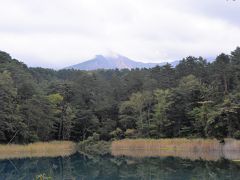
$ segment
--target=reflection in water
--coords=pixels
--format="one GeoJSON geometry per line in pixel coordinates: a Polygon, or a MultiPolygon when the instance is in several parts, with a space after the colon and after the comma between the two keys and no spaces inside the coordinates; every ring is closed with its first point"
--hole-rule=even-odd
{"type": "Polygon", "coordinates": [[[211,161],[206,161],[198,160],[194,161],[171,157],[161,158],[132,158],[107,156],[101,157],[88,157],[80,154],[76,154],[69,157],[47,158],[39,158],[12,160],[11,161],[7,160],[0,161],[0,179],[26,179],[32,180],[36,175],[45,173],[47,175],[53,177],[53,179],[167,179],[191,180],[198,179],[235,179],[240,177],[240,166],[237,164],[227,160],[211,161]]]}
{"type": "Polygon", "coordinates": [[[240,151],[229,151],[219,150],[204,152],[206,151],[194,151],[174,150],[158,150],[138,149],[132,150],[130,149],[122,149],[118,150],[112,150],[112,155],[117,156],[124,156],[141,158],[148,157],[170,157],[168,156],[174,157],[178,157],[193,160],[197,160],[199,159],[211,161],[215,161],[225,158],[223,159],[233,160],[235,161],[240,159],[240,151]]]}
{"type": "Polygon", "coordinates": [[[219,143],[219,141],[215,139],[210,139],[206,140],[202,139],[186,139],[182,138],[180,139],[162,139],[156,140],[136,139],[138,140],[126,139],[113,142],[111,146],[111,151],[112,155],[116,156],[141,157],[141,158],[146,157],[168,157],[170,156],[184,158],[194,160],[199,160],[197,159],[216,161],[222,158],[232,160],[240,160],[240,141],[231,139],[225,139],[225,143],[219,143]]]}

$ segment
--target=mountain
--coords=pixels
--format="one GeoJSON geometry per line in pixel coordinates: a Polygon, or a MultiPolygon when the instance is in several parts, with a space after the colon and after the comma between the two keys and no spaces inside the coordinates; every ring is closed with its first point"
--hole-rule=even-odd
{"type": "MultiPolygon", "coordinates": [[[[64,68],[67,69],[86,70],[106,69],[117,69],[115,68],[122,69],[143,68],[151,68],[157,66],[157,65],[162,66],[166,64],[167,64],[167,62],[159,63],[148,63],[138,62],[130,59],[124,56],[120,55],[105,56],[101,55],[96,55],[95,58],[92,59],[75,65],[64,68]]],[[[178,62],[179,61],[175,61],[171,63],[170,64],[174,65],[175,67],[178,62]]]]}

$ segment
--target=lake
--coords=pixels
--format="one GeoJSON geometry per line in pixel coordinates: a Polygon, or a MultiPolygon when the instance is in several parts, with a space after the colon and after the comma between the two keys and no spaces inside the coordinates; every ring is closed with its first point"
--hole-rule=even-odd
{"type": "Polygon", "coordinates": [[[35,179],[37,175],[44,174],[52,177],[52,179],[66,180],[75,179],[83,180],[90,179],[96,179],[103,180],[111,179],[115,180],[120,179],[145,179],[149,180],[153,179],[176,180],[196,180],[200,179],[203,180],[208,179],[213,180],[226,179],[233,180],[240,179],[240,164],[226,159],[220,159],[215,161],[192,160],[175,157],[149,157],[145,158],[127,157],[120,156],[116,157],[110,155],[100,156],[88,156],[77,153],[67,157],[35,158],[11,159],[0,160],[0,179],[3,180],[10,180],[8,179],[18,180],[22,179],[31,180],[35,179]]]}

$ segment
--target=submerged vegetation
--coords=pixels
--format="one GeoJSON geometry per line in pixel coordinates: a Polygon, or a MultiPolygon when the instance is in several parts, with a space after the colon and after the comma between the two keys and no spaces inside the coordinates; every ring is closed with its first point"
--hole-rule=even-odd
{"type": "Polygon", "coordinates": [[[64,156],[68,156],[76,152],[77,151],[75,143],[68,141],[55,141],[51,142],[42,142],[25,145],[17,145],[13,144],[9,145],[0,145],[0,159],[9,159],[18,158],[37,157],[53,157],[64,156]]]}
{"type": "Polygon", "coordinates": [[[53,179],[49,176],[46,176],[46,174],[39,174],[41,175],[37,175],[35,179],[36,180],[51,180],[53,179]]]}
{"type": "Polygon", "coordinates": [[[91,137],[107,141],[128,138],[172,138],[176,137],[215,138],[219,139],[228,138],[240,139],[240,48],[238,47],[230,55],[221,54],[212,62],[208,62],[201,57],[185,57],[175,68],[168,64],[161,67],[157,66],[149,69],[98,70],[94,71],[62,70],[57,71],[43,68],[29,68],[24,64],[13,58],[7,53],[0,51],[0,143],[28,143],[40,141],[62,140],[83,141],[91,137]]]}

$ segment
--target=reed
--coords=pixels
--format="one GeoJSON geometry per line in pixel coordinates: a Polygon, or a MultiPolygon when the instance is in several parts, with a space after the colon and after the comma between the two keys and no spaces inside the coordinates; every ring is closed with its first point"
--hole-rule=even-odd
{"type": "Polygon", "coordinates": [[[24,158],[31,157],[29,158],[36,157],[50,157],[67,156],[72,154],[76,152],[76,144],[72,142],[68,141],[52,141],[50,142],[42,142],[34,143],[26,145],[8,144],[10,145],[0,145],[0,159],[7,159],[20,158],[24,158]]]}
{"type": "Polygon", "coordinates": [[[219,143],[219,141],[215,139],[195,139],[177,138],[172,139],[160,139],[156,140],[152,139],[128,139],[117,141],[113,141],[111,145],[111,151],[114,156],[123,156],[121,155],[136,157],[154,157],[159,156],[164,157],[171,156],[191,159],[193,160],[197,159],[212,160],[217,160],[223,157],[224,158],[235,160],[240,158],[240,141],[232,139],[226,139],[224,144],[219,143]]]}

